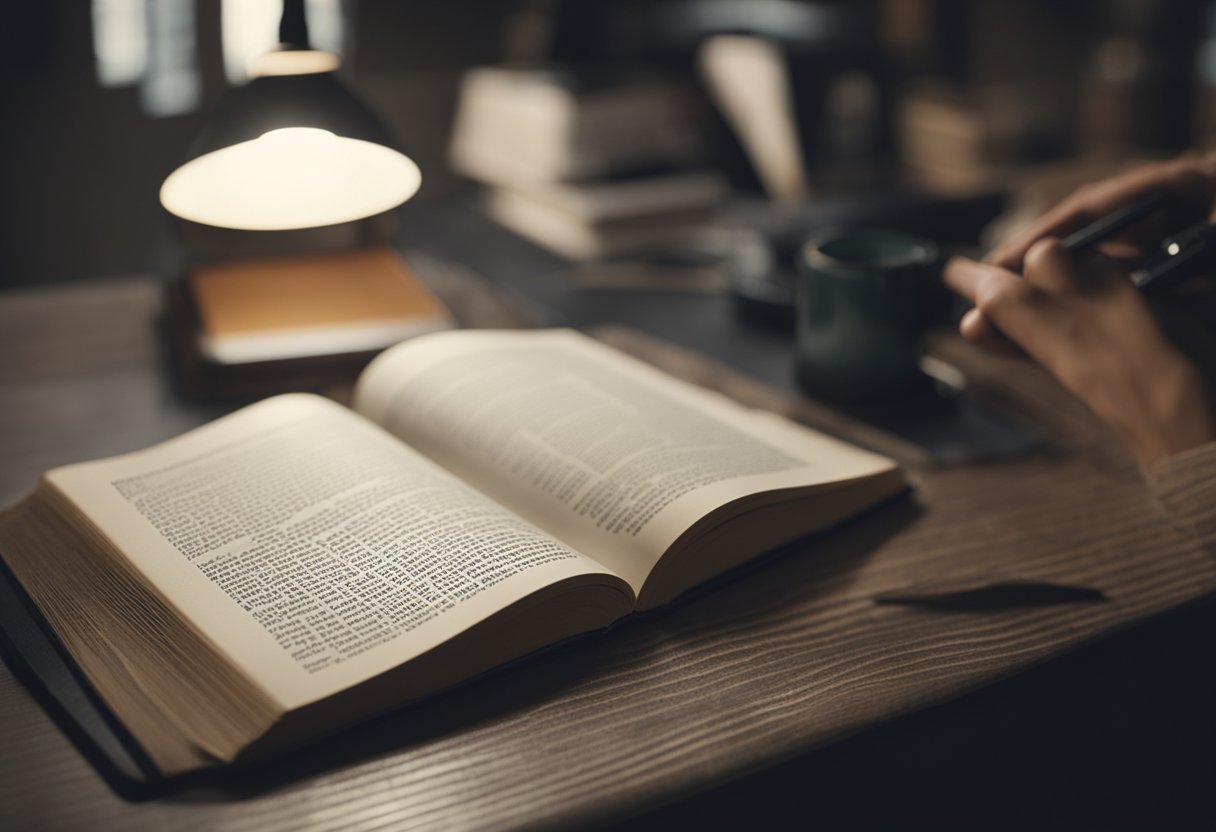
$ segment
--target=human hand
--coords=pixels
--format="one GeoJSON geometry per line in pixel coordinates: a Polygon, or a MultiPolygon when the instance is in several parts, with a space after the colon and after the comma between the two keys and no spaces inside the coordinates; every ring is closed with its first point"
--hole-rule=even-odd
{"type": "Polygon", "coordinates": [[[1142,165],[1121,175],[1082,186],[1029,226],[990,252],[984,260],[1018,271],[1029,248],[1036,241],[1045,237],[1064,237],[1154,191],[1161,191],[1166,197],[1159,213],[1133,226],[1111,240],[1106,248],[1133,255],[1183,226],[1211,214],[1216,195],[1216,155],[1186,155],[1170,161],[1142,165]]]}
{"type": "MultiPolygon", "coordinates": [[[[1151,247],[1169,234],[1211,214],[1216,197],[1216,154],[1204,156],[1185,156],[1170,161],[1144,165],[1121,175],[1081,187],[1028,227],[989,253],[984,260],[1016,272],[1021,270],[1026,253],[1034,243],[1047,237],[1062,238],[1154,191],[1161,191],[1166,198],[1156,213],[1103,243],[1099,250],[1111,257],[1131,263],[1141,263],[1151,247]]],[[[1012,346],[981,313],[972,311],[961,321],[960,330],[965,337],[998,352],[1010,352],[1012,346]]]]}
{"type": "Polygon", "coordinates": [[[1167,338],[1154,315],[1117,260],[1094,252],[1080,263],[1052,236],[1030,242],[1024,250],[1012,248],[1022,266],[1021,276],[1001,265],[954,257],[944,269],[946,284],[976,304],[959,325],[965,336],[990,338],[993,326],[1044,367],[1127,441],[1143,468],[1164,457],[1216,439],[1216,419],[1204,378],[1198,368],[1167,338]]]}

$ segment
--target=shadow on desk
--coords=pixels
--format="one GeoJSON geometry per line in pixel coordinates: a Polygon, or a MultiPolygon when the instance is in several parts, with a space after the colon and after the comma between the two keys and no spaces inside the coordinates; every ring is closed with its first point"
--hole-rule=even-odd
{"type": "MultiPolygon", "coordinates": [[[[1216,564],[1164,522],[1125,450],[1074,400],[1029,365],[967,358],[963,342],[950,342],[941,357],[971,371],[969,386],[1042,429],[1050,444],[1030,456],[966,468],[916,471],[924,514],[894,516],[921,503],[900,504],[793,548],[654,614],[534,658],[289,756],[186,784],[172,799],[135,805],[116,799],[21,695],[6,713],[4,795],[43,826],[68,827],[74,819],[110,828],[299,828],[309,821],[367,827],[580,826],[610,818],[641,829],[677,822],[719,827],[791,820],[833,827],[1047,826],[1213,828],[1216,684],[1210,668],[1216,617],[1211,607],[1171,610],[1216,588],[1216,564]],[[988,613],[935,613],[873,605],[868,597],[945,574],[1057,580],[1102,589],[1108,603],[988,613]]],[[[158,295],[147,281],[82,292],[66,314],[58,301],[7,305],[8,411],[22,428],[3,436],[7,488],[58,462],[146,445],[212,417],[173,400],[153,374],[150,323],[158,295]],[[58,412],[64,402],[91,401],[99,430],[79,436],[58,412]],[[76,329],[97,336],[73,341],[76,329]]],[[[783,345],[747,334],[727,341],[722,306],[709,304],[687,326],[700,340],[743,349],[747,366],[786,378],[783,345]]],[[[729,382],[723,371],[678,359],[690,376],[729,382]]],[[[744,403],[780,409],[789,403],[773,391],[744,403]]],[[[675,313],[677,306],[647,305],[648,320],[675,313]]]]}
{"type": "Polygon", "coordinates": [[[631,830],[776,828],[990,830],[1210,830],[1216,828],[1216,704],[1216,663],[1211,660],[1216,639],[1216,597],[1210,597],[964,697],[885,723],[817,750],[756,771],[714,789],[691,794],[590,828],[631,830]]]}
{"type": "MultiPolygon", "coordinates": [[[[465,742],[482,727],[513,720],[528,731],[528,715],[543,713],[547,702],[578,695],[579,689],[614,676],[625,678],[646,658],[686,640],[713,638],[763,616],[787,616],[785,609],[816,602],[829,593],[837,596],[861,561],[922,514],[921,506],[905,492],[828,531],[791,543],[698,587],[657,610],[628,617],[608,629],[561,643],[390,713],[340,730],[309,745],[249,762],[167,778],[156,776],[152,766],[72,665],[27,597],[5,569],[0,584],[6,609],[0,635],[22,633],[21,638],[0,637],[3,659],[77,748],[121,798],[136,802],[165,798],[193,803],[249,799],[338,769],[459,737],[465,742]],[[46,638],[42,653],[28,649],[34,627],[46,638]],[[48,651],[56,652],[64,669],[48,677],[48,651]],[[14,606],[21,606],[30,620],[14,626],[14,606]],[[69,674],[77,689],[63,690],[69,674]]],[[[623,682],[626,692],[637,694],[648,690],[645,676],[623,682]]]]}

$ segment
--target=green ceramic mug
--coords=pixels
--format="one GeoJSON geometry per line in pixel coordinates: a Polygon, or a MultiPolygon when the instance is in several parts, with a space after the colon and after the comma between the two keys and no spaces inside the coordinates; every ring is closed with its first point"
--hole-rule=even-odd
{"type": "Polygon", "coordinates": [[[895,398],[915,393],[930,383],[919,368],[920,342],[927,328],[942,318],[939,251],[932,242],[902,233],[878,230],[857,230],[830,233],[810,239],[800,250],[797,292],[797,377],[803,389],[815,396],[855,401],[895,398]]]}

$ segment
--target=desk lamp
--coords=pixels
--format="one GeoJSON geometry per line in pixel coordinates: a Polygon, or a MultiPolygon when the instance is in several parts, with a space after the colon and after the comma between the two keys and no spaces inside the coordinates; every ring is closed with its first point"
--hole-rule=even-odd
{"type": "Polygon", "coordinates": [[[359,220],[395,208],[415,194],[422,180],[417,164],[392,147],[384,126],[337,77],[338,55],[310,48],[302,0],[286,0],[281,21],[279,47],[254,62],[251,82],[228,91],[189,150],[189,160],[166,177],[160,192],[161,203],[170,213],[189,221],[215,227],[259,231],[309,228],[359,220]]]}
{"type": "Polygon", "coordinates": [[[168,315],[177,344],[185,393],[260,394],[296,389],[315,389],[320,381],[346,380],[376,351],[411,335],[450,325],[448,312],[389,245],[369,246],[368,224],[359,222],[389,212],[417,193],[422,178],[416,164],[393,147],[382,124],[337,77],[338,56],[310,48],[302,0],[286,0],[280,25],[280,45],[251,66],[252,81],[231,90],[221,101],[190,148],[188,160],[164,179],[159,198],[167,212],[186,221],[176,229],[199,247],[180,281],[174,281],[168,315]]]}

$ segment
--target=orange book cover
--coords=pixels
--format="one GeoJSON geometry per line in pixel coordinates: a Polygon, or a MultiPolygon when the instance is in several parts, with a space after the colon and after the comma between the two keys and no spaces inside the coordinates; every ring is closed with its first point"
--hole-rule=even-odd
{"type": "Polygon", "coordinates": [[[450,312],[394,250],[387,248],[372,248],[350,251],[309,254],[211,264],[194,269],[188,281],[200,317],[202,349],[208,357],[223,364],[378,350],[417,334],[452,326],[450,312]]]}

